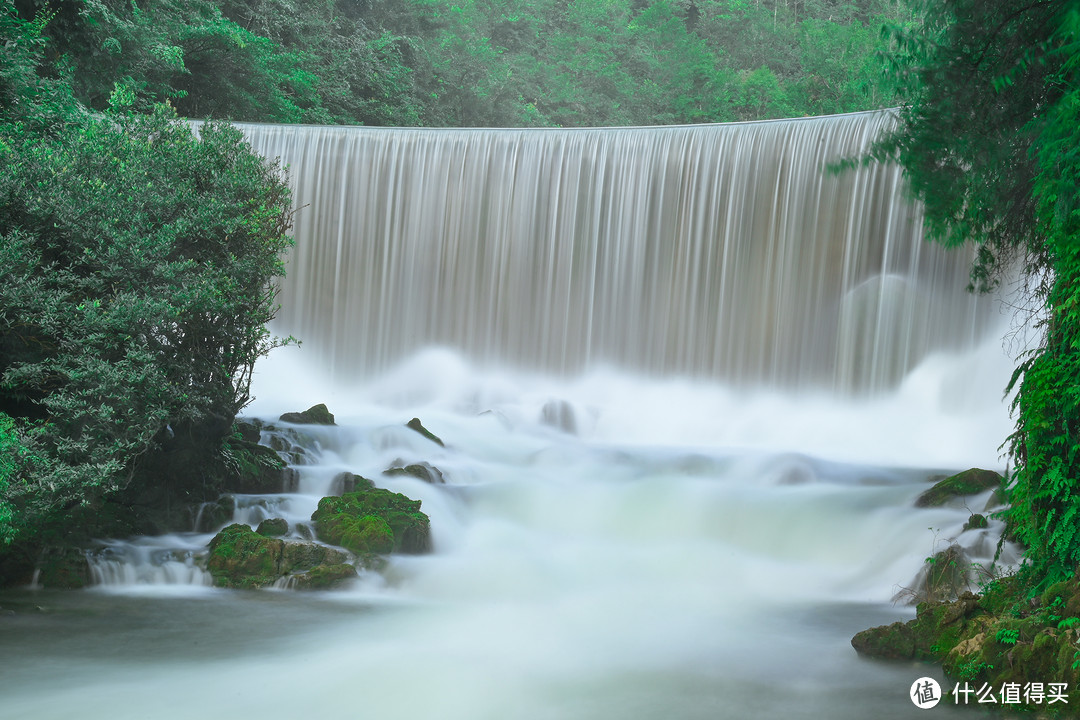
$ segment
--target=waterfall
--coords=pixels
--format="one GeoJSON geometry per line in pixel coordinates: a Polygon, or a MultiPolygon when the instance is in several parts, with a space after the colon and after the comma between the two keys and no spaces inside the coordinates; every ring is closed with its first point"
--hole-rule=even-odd
{"type": "Polygon", "coordinates": [[[301,337],[338,379],[371,377],[427,346],[447,346],[480,364],[571,375],[600,364],[650,375],[677,375],[750,385],[863,393],[892,388],[919,360],[936,351],[970,348],[986,334],[990,303],[965,293],[971,253],[944,250],[923,241],[920,208],[905,197],[901,169],[885,163],[830,173],[839,160],[859,157],[896,119],[890,110],[815,118],[698,126],[585,129],[406,129],[239,124],[256,151],[287,166],[294,193],[296,247],[290,252],[276,331],[301,337]]]}

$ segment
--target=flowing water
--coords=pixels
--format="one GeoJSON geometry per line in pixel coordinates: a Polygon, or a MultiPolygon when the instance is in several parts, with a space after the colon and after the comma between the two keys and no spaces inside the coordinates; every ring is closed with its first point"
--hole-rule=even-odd
{"type": "MultiPolygon", "coordinates": [[[[268,418],[324,401],[337,416],[338,428],[298,427],[312,458],[287,494],[237,497],[236,520],[252,523],[276,515],[301,526],[341,469],[421,500],[433,523],[434,554],[394,558],[384,573],[363,572],[349,588],[329,593],[214,590],[198,565],[210,533],[106,541],[94,555],[95,588],[84,591],[19,590],[0,595],[0,715],[6,718],[408,718],[412,719],[919,718],[907,694],[916,677],[941,677],[934,667],[860,660],[848,642],[859,629],[913,616],[904,603],[927,556],[956,540],[976,559],[989,560],[1001,525],[962,534],[962,524],[989,502],[986,495],[934,510],[913,508],[931,476],[976,465],[1002,469],[997,448],[1010,429],[1001,394],[1011,368],[1000,341],[1005,325],[993,302],[964,295],[968,257],[948,255],[921,243],[918,208],[903,200],[896,168],[870,167],[833,176],[822,167],[858,152],[892,120],[886,112],[830,118],[711,127],[564,131],[385,130],[243,126],[258,150],[289,162],[300,212],[277,332],[301,335],[304,346],[279,350],[258,366],[251,415],[268,418]],[[445,485],[381,474],[399,463],[427,462],[443,471],[445,485]],[[404,426],[414,416],[446,442],[442,448],[404,426]]],[[[940,716],[963,713],[946,701],[932,711],[940,716]]]]}

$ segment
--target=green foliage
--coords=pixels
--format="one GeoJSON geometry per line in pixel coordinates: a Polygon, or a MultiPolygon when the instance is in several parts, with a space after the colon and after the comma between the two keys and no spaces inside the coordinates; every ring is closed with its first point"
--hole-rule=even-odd
{"type": "MultiPolygon", "coordinates": [[[[128,485],[154,481],[139,474],[140,463],[175,429],[209,421],[226,425],[248,401],[253,361],[278,343],[264,328],[275,310],[272,278],[283,273],[280,255],[287,245],[288,192],[276,169],[251,152],[236,129],[218,124],[203,125],[198,137],[166,107],[147,115],[73,113],[60,124],[36,122],[50,107],[29,92],[0,126],[0,296],[0,410],[17,421],[17,433],[4,436],[19,438],[21,463],[2,489],[2,507],[17,510],[21,527],[31,528],[74,507],[89,507],[128,485]]],[[[0,534],[11,537],[10,525],[0,515],[0,534]]]]}
{"type": "Polygon", "coordinates": [[[1033,185],[1037,169],[1032,148],[1039,134],[1040,117],[1060,98],[1061,90],[1048,80],[1057,62],[1046,52],[1051,34],[1067,0],[1027,3],[1019,7],[1004,0],[922,0],[915,5],[921,10],[922,22],[916,26],[891,25],[887,33],[895,45],[890,70],[906,102],[901,110],[902,128],[880,145],[880,154],[902,162],[914,193],[924,202],[929,235],[950,247],[972,241],[980,248],[972,273],[972,286],[980,290],[992,288],[1005,270],[1019,260],[1029,270],[1029,278],[1036,284],[1047,261],[1041,236],[1036,229],[1033,185]]]}
{"type": "Polygon", "coordinates": [[[70,76],[75,96],[95,110],[121,106],[143,111],[168,99],[182,115],[256,121],[450,126],[643,125],[741,120],[862,110],[892,105],[896,96],[882,77],[876,54],[886,46],[879,33],[882,22],[907,23],[906,0],[760,0],[381,0],[84,0],[60,3],[53,11],[45,0],[19,0],[24,20],[49,17],[43,28],[51,43],[54,71],[70,76]]]}
{"type": "Polygon", "coordinates": [[[1032,570],[1024,576],[1035,591],[1072,575],[1080,561],[1080,350],[1080,214],[1076,189],[1080,184],[1080,10],[1069,0],[1050,0],[1017,6],[1004,0],[934,0],[923,3],[924,22],[917,30],[892,28],[897,48],[893,70],[911,102],[902,112],[902,127],[879,147],[880,154],[898,159],[904,166],[915,194],[924,201],[930,235],[949,246],[972,241],[980,250],[972,275],[974,287],[992,287],[1003,270],[1020,264],[1035,299],[1045,306],[1043,345],[1020,362],[1008,390],[1017,389],[1013,407],[1018,423],[1007,444],[1016,467],[1010,492],[1009,519],[1024,544],[1032,570]]]}
{"type": "Polygon", "coordinates": [[[1002,628],[996,632],[995,637],[996,641],[1002,644],[1009,645],[1015,645],[1019,639],[1019,633],[1017,630],[1013,629],[1002,628]]]}

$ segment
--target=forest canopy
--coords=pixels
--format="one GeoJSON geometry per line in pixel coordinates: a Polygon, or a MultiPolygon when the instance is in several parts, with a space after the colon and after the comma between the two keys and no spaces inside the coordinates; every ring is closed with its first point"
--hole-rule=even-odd
{"type": "Polygon", "coordinates": [[[904,0],[410,0],[15,0],[22,19],[49,18],[43,29],[54,72],[69,76],[75,97],[91,109],[102,110],[118,97],[137,109],[168,100],[183,116],[271,122],[425,126],[597,126],[719,122],[840,113],[894,106],[897,97],[881,71],[880,53],[891,41],[880,34],[883,23],[910,24],[913,16],[904,0]]]}

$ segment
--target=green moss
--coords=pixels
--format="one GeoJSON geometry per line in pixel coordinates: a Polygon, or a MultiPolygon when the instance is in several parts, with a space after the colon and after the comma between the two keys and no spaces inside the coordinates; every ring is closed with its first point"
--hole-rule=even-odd
{"type": "Polygon", "coordinates": [[[318,404],[302,412],[291,412],[280,415],[279,421],[299,424],[335,425],[334,415],[330,412],[325,404],[318,404]]]}
{"type": "Polygon", "coordinates": [[[273,583],[281,574],[279,570],[284,544],[280,539],[268,538],[258,534],[246,525],[234,524],[225,528],[211,540],[207,568],[217,585],[224,587],[262,587],[273,583]]]}
{"type": "Polygon", "coordinates": [[[277,537],[287,534],[289,530],[289,526],[288,521],[282,518],[269,518],[262,521],[256,529],[257,534],[267,537],[277,537]]]}
{"type": "Polygon", "coordinates": [[[421,502],[383,489],[370,489],[345,494],[340,497],[324,497],[312,517],[318,538],[323,541],[343,546],[359,554],[391,552],[420,553],[430,551],[430,519],[420,510],[421,502]]]}
{"type": "Polygon", "coordinates": [[[329,589],[340,586],[357,578],[356,568],[351,565],[340,563],[331,565],[319,565],[306,572],[295,577],[295,587],[302,590],[329,589]]]}
{"type": "Polygon", "coordinates": [[[977,494],[986,490],[999,487],[1003,481],[1002,476],[995,472],[976,468],[972,468],[944,479],[922,494],[916,501],[916,507],[937,507],[943,505],[953,498],[977,494]]]}
{"type": "Polygon", "coordinates": [[[976,513],[971,515],[963,527],[963,531],[988,528],[989,523],[985,515],[976,513]]]}

